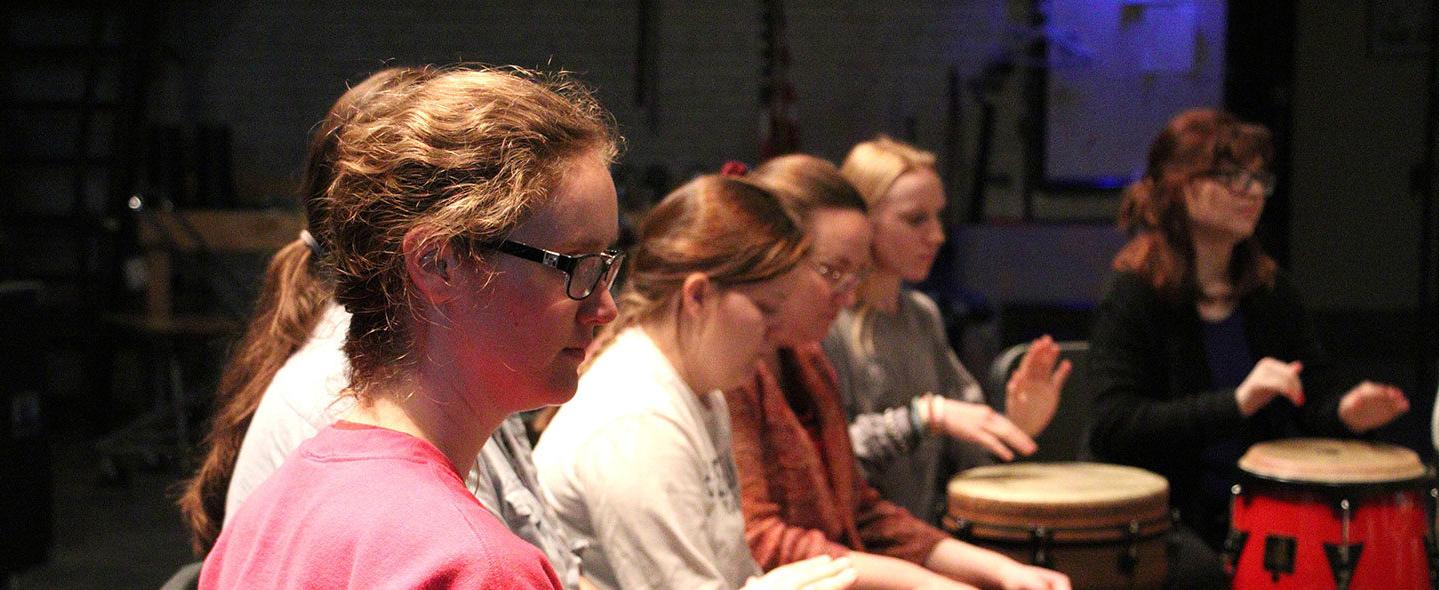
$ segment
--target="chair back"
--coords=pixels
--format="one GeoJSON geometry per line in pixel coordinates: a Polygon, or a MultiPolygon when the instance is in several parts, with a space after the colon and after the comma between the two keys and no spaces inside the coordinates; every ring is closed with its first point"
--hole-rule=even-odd
{"type": "MultiPolygon", "coordinates": [[[[292,241],[303,227],[303,219],[294,211],[272,210],[215,210],[189,209],[173,211],[143,211],[136,214],[138,243],[142,251],[146,278],[144,309],[142,314],[118,317],[120,323],[132,325],[144,332],[218,334],[238,331],[244,318],[232,313],[196,314],[176,314],[173,292],[176,254],[270,254],[292,241]]],[[[216,271],[229,271],[222,261],[208,260],[216,271]]]]}
{"type": "MultiPolygon", "coordinates": [[[[1072,361],[1075,369],[1062,389],[1060,401],[1054,417],[1045,430],[1035,437],[1038,448],[1037,452],[1023,460],[1032,461],[1069,461],[1084,460],[1089,457],[1087,442],[1093,409],[1093,399],[1089,388],[1081,387],[1077,380],[1083,375],[1080,369],[1089,348],[1088,341],[1059,341],[1060,359],[1072,361]]],[[[997,357],[991,365],[988,378],[990,390],[995,393],[992,397],[1000,411],[1004,410],[1005,391],[1007,382],[1029,349],[1029,343],[1021,343],[1007,349],[997,357]]]]}

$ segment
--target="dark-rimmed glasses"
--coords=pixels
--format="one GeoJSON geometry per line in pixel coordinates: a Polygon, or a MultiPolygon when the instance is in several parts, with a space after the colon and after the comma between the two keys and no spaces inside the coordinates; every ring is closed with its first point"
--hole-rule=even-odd
{"type": "Polygon", "coordinates": [[[1235,193],[1248,193],[1251,187],[1257,184],[1264,197],[1272,196],[1276,188],[1277,181],[1274,174],[1267,172],[1254,172],[1239,170],[1227,170],[1213,173],[1208,176],[1235,193]]]}
{"type": "Polygon", "coordinates": [[[625,257],[625,253],[616,249],[609,249],[603,252],[575,256],[563,254],[509,240],[494,242],[482,242],[476,246],[490,249],[557,269],[566,275],[566,293],[569,298],[576,300],[583,300],[590,296],[602,283],[607,287],[619,270],[625,257]]]}

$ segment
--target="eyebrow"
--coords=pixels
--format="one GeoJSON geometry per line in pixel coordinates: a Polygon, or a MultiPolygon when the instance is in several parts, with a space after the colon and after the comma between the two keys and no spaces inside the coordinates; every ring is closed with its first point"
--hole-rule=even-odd
{"type": "Polygon", "coordinates": [[[618,238],[606,241],[600,238],[588,238],[572,238],[561,243],[555,250],[564,253],[575,255],[594,253],[604,250],[613,246],[618,238]]]}

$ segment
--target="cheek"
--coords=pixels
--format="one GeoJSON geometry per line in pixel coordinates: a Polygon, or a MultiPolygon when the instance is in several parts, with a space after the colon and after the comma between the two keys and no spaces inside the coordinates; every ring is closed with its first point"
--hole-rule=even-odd
{"type": "Polygon", "coordinates": [[[874,263],[883,268],[894,268],[903,258],[903,253],[907,250],[902,229],[895,227],[888,227],[876,235],[873,244],[874,263]]]}

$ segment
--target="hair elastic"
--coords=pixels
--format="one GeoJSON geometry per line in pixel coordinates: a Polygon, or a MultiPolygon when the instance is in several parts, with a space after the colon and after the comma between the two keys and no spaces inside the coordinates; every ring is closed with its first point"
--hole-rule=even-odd
{"type": "Polygon", "coordinates": [[[324,255],[324,249],[320,244],[307,229],[302,229],[299,233],[299,238],[310,250],[313,256],[319,257],[324,255]]]}

